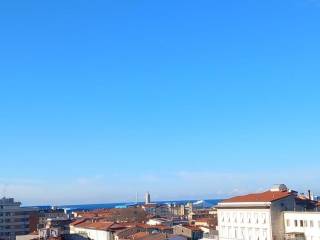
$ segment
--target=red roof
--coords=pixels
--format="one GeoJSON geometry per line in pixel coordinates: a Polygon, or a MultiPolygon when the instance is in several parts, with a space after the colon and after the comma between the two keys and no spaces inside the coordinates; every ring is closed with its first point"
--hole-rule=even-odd
{"type": "Polygon", "coordinates": [[[125,228],[124,226],[116,223],[110,222],[84,222],[76,225],[76,227],[83,228],[99,230],[105,230],[103,231],[112,230],[117,230],[125,228]]]}
{"type": "Polygon", "coordinates": [[[242,196],[239,196],[224,200],[222,203],[226,203],[245,202],[271,202],[276,201],[280,199],[285,198],[289,196],[293,195],[293,193],[286,191],[265,191],[267,192],[260,193],[250,194],[242,196]]]}
{"type": "Polygon", "coordinates": [[[70,223],[71,226],[75,226],[79,224],[83,223],[87,221],[87,219],[80,219],[76,220],[74,222],[70,223]]]}
{"type": "Polygon", "coordinates": [[[149,233],[147,232],[140,232],[136,233],[130,236],[131,239],[135,240],[149,235],[149,233]]]}

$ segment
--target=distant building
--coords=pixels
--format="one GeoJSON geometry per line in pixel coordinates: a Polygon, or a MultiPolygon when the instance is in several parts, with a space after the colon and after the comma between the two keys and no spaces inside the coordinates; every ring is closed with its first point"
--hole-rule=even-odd
{"type": "Polygon", "coordinates": [[[213,228],[209,227],[200,226],[200,228],[203,232],[203,238],[200,240],[218,240],[219,238],[219,236],[218,231],[213,228]]]}
{"type": "Polygon", "coordinates": [[[35,208],[27,208],[21,207],[21,202],[15,202],[13,198],[2,198],[0,201],[0,239],[9,240],[15,240],[17,235],[25,235],[31,232],[30,225],[30,215],[35,212],[35,208]]]}
{"type": "Polygon", "coordinates": [[[185,205],[183,204],[170,204],[170,207],[169,205],[171,215],[174,216],[182,217],[186,216],[188,212],[185,205]]]}
{"type": "Polygon", "coordinates": [[[152,226],[158,225],[162,225],[171,226],[173,225],[173,221],[168,219],[162,218],[152,218],[150,219],[145,223],[152,226]]]}
{"type": "Polygon", "coordinates": [[[142,205],[142,209],[144,209],[147,214],[153,216],[162,218],[166,218],[172,216],[170,208],[170,206],[166,204],[161,204],[152,203],[148,204],[142,205]]]}
{"type": "Polygon", "coordinates": [[[186,240],[188,239],[184,237],[179,235],[166,234],[160,233],[147,234],[143,233],[138,233],[131,239],[136,240],[186,240]]]}
{"type": "Polygon", "coordinates": [[[149,192],[148,191],[145,195],[145,203],[146,205],[151,203],[151,197],[149,192]]]}
{"type": "Polygon", "coordinates": [[[89,218],[87,219],[98,218],[106,220],[104,221],[115,222],[120,222],[124,223],[131,222],[144,222],[148,220],[147,215],[148,214],[143,208],[139,207],[133,208],[103,209],[94,210],[86,212],[78,212],[73,214],[77,216],[77,218],[89,218]]]}
{"type": "Polygon", "coordinates": [[[147,232],[151,234],[152,233],[158,233],[173,234],[173,228],[169,226],[163,225],[151,225],[140,223],[135,225],[137,227],[139,232],[147,232]]]}
{"type": "Polygon", "coordinates": [[[47,219],[46,223],[44,228],[38,229],[39,238],[41,239],[45,239],[56,238],[70,234],[70,229],[69,224],[73,221],[68,219],[62,219],[56,218],[54,219],[47,219]]]}
{"type": "Polygon", "coordinates": [[[45,228],[48,220],[68,220],[69,218],[68,214],[63,209],[51,208],[53,209],[48,209],[40,210],[38,214],[39,215],[38,228],[38,229],[45,228]]]}
{"type": "Polygon", "coordinates": [[[207,218],[212,218],[216,217],[216,213],[213,213],[212,210],[208,209],[194,209],[193,211],[188,214],[188,218],[189,220],[193,220],[207,218]]]}
{"type": "Polygon", "coordinates": [[[189,240],[195,240],[202,239],[203,237],[203,232],[199,227],[188,225],[177,225],[173,227],[173,231],[174,235],[178,235],[186,237],[189,240]]]}
{"type": "Polygon", "coordinates": [[[217,218],[202,218],[204,219],[200,219],[192,220],[191,222],[194,226],[205,227],[209,227],[215,230],[217,226],[217,220],[218,222],[217,218]]]}

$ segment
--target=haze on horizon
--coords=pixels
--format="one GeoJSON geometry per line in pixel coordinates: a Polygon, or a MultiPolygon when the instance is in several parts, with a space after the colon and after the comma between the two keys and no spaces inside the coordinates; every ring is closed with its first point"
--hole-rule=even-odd
{"type": "Polygon", "coordinates": [[[311,190],[320,194],[319,182],[320,98],[319,66],[320,46],[320,6],[318,1],[300,0],[239,1],[211,0],[98,1],[78,0],[35,1],[14,0],[0,2],[0,160],[1,164],[0,195],[14,197],[25,204],[63,204],[121,202],[134,200],[136,192],[151,191],[154,200],[218,198],[255,191],[265,190],[275,183],[283,183],[299,191],[311,190]]]}

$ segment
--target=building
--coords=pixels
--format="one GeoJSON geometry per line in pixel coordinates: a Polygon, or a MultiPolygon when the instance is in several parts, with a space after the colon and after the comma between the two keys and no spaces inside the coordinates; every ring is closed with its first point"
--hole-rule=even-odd
{"type": "Polygon", "coordinates": [[[43,239],[56,238],[70,234],[70,229],[69,225],[72,221],[73,220],[65,219],[60,219],[56,218],[54,219],[47,219],[46,223],[44,227],[45,228],[38,229],[38,234],[40,239],[43,239]]]}
{"type": "Polygon", "coordinates": [[[16,236],[16,240],[38,240],[39,238],[37,234],[29,234],[27,235],[22,235],[16,236]]]}
{"type": "Polygon", "coordinates": [[[183,217],[187,215],[187,213],[186,208],[184,204],[170,204],[169,206],[171,215],[174,216],[183,217]]]}
{"type": "Polygon", "coordinates": [[[148,234],[146,233],[141,232],[136,234],[130,239],[135,240],[187,240],[186,238],[182,236],[169,234],[157,233],[148,234]]]}
{"type": "Polygon", "coordinates": [[[39,214],[38,229],[45,228],[46,225],[48,220],[55,220],[53,219],[62,220],[68,220],[69,218],[68,214],[66,213],[64,209],[51,208],[49,209],[44,209],[39,211],[38,216],[39,214]]]}
{"type": "Polygon", "coordinates": [[[188,225],[177,225],[173,227],[173,234],[176,235],[183,236],[187,238],[189,240],[195,240],[202,239],[203,237],[203,232],[199,227],[188,225]]]}
{"type": "Polygon", "coordinates": [[[145,195],[145,203],[146,205],[151,203],[151,197],[149,192],[148,191],[145,195]]]}
{"type": "Polygon", "coordinates": [[[189,220],[193,220],[207,218],[216,218],[216,213],[212,213],[214,212],[210,209],[195,209],[191,212],[190,212],[188,216],[189,220]]]}
{"type": "Polygon", "coordinates": [[[173,224],[173,220],[168,219],[164,218],[153,218],[149,219],[146,223],[148,225],[153,225],[151,226],[160,225],[172,226],[173,224]]]}
{"type": "Polygon", "coordinates": [[[114,240],[115,238],[115,233],[118,231],[126,228],[125,226],[117,223],[111,222],[99,222],[84,220],[79,220],[70,224],[70,235],[71,233],[70,239],[74,239],[78,240],[82,239],[101,240],[114,240]]]}
{"type": "Polygon", "coordinates": [[[161,204],[152,203],[148,204],[142,205],[142,209],[149,215],[162,218],[167,218],[172,216],[170,209],[170,206],[166,204],[161,204]]]}
{"type": "Polygon", "coordinates": [[[207,227],[205,227],[201,226],[200,228],[203,232],[203,238],[200,240],[218,240],[219,238],[219,236],[218,231],[213,228],[207,227]]]}
{"type": "Polygon", "coordinates": [[[286,239],[319,240],[320,240],[320,212],[305,212],[287,211],[289,212],[284,212],[284,219],[285,227],[286,239]]]}
{"type": "Polygon", "coordinates": [[[135,207],[131,208],[125,208],[103,209],[99,209],[91,211],[85,212],[78,212],[73,214],[76,215],[76,218],[85,218],[90,219],[95,218],[99,218],[109,222],[127,223],[129,222],[133,223],[140,222],[144,222],[148,220],[148,214],[143,208],[139,207],[135,207]]]}
{"type": "Polygon", "coordinates": [[[158,233],[173,234],[173,228],[169,226],[163,225],[150,225],[142,223],[138,223],[140,224],[136,224],[136,226],[138,230],[138,232],[147,232],[151,234],[152,233],[158,233]]]}
{"type": "Polygon", "coordinates": [[[128,239],[132,239],[132,235],[133,236],[138,233],[142,232],[138,227],[134,226],[128,226],[127,228],[119,230],[114,234],[114,238],[115,240],[128,239]]]}
{"type": "Polygon", "coordinates": [[[27,208],[21,207],[21,202],[15,202],[13,198],[2,198],[0,201],[0,239],[9,240],[15,240],[17,235],[25,235],[31,233],[30,222],[30,218],[31,214],[35,212],[35,208],[27,208]]]}
{"type": "Polygon", "coordinates": [[[285,211],[292,211],[296,209],[295,199],[297,195],[297,192],[288,190],[286,186],[282,184],[273,186],[270,190],[262,193],[258,193],[235,197],[225,200],[218,204],[217,209],[218,217],[219,240],[242,239],[276,240],[284,239],[285,231],[283,213],[285,211]]]}
{"type": "Polygon", "coordinates": [[[217,225],[217,220],[218,222],[217,218],[204,218],[202,219],[198,219],[190,221],[194,226],[203,227],[209,227],[215,229],[216,229],[217,225]]]}

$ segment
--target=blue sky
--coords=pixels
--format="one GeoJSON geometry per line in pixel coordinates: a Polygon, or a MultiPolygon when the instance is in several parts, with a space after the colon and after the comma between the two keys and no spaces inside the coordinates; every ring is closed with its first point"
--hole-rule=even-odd
{"type": "Polygon", "coordinates": [[[151,191],[153,199],[217,198],[265,189],[274,183],[284,183],[300,191],[311,189],[319,193],[320,119],[319,73],[320,39],[320,2],[315,0],[269,0],[265,1],[245,0],[205,0],[201,1],[177,0],[134,0],[106,1],[72,0],[40,1],[42,0],[0,2],[0,157],[1,167],[0,190],[7,195],[15,197],[26,204],[96,203],[134,200],[136,192],[151,191]]]}

